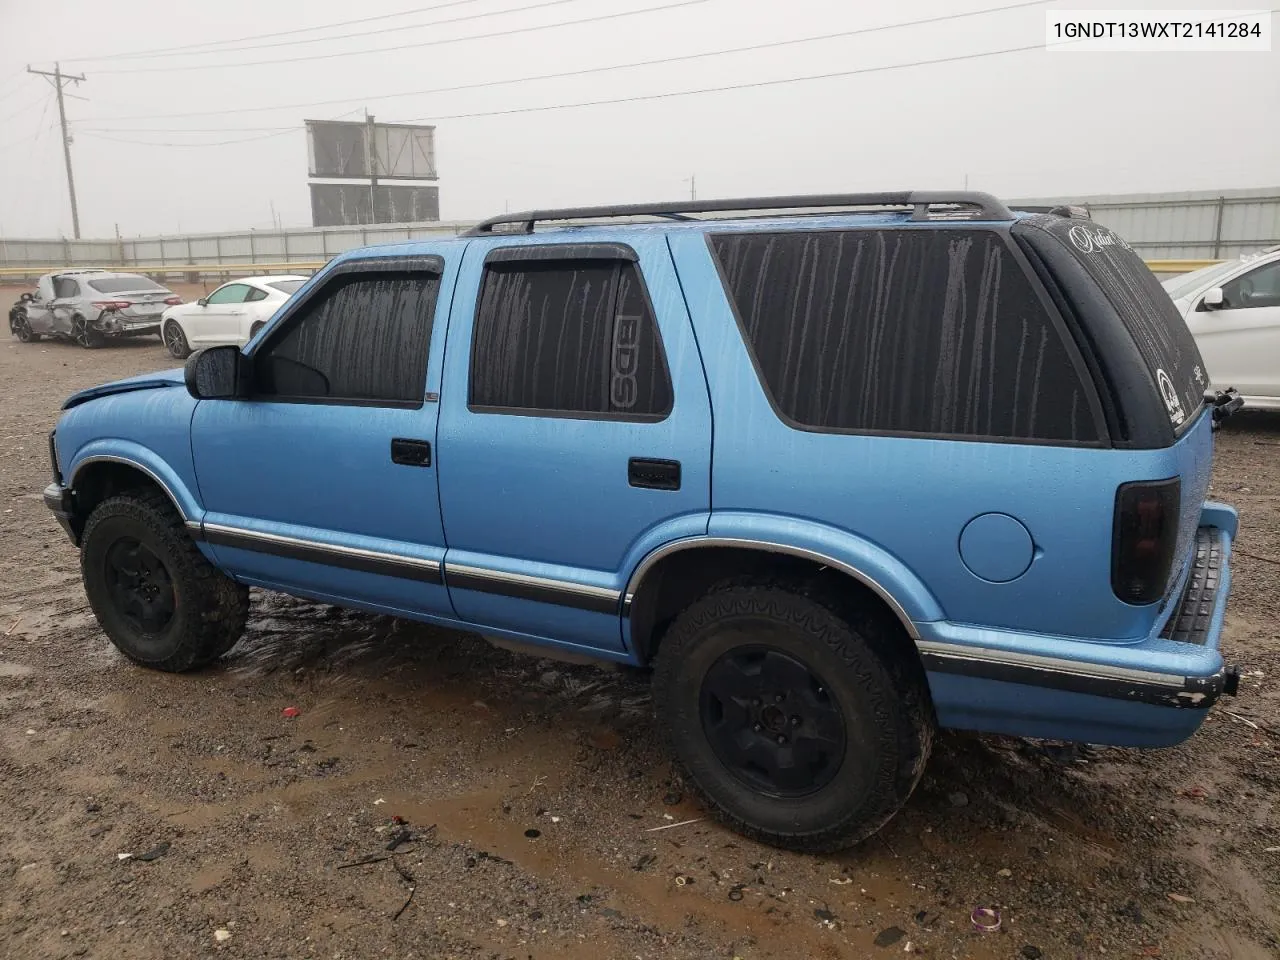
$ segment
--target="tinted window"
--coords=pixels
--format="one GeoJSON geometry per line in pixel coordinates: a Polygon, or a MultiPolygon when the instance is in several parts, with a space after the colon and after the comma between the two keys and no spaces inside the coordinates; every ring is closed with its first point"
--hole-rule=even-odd
{"type": "Polygon", "coordinates": [[[139,292],[140,291],[159,291],[168,292],[166,288],[145,277],[128,275],[87,281],[87,285],[94,290],[101,293],[139,292]]]}
{"type": "Polygon", "coordinates": [[[1174,428],[1194,422],[1194,412],[1201,408],[1203,391],[1207,383],[1200,354],[1191,333],[1164,287],[1126,241],[1096,222],[1044,216],[1021,221],[1024,227],[1043,231],[1061,243],[1096,284],[1130,334],[1169,412],[1174,428]]]}
{"type": "Polygon", "coordinates": [[[1272,263],[1264,265],[1223,284],[1223,308],[1242,309],[1280,306],[1280,260],[1272,263]]]}
{"type": "Polygon", "coordinates": [[[636,264],[626,261],[553,260],[494,263],[486,267],[475,326],[470,396],[472,407],[654,419],[662,419],[670,410],[673,392],[656,324],[636,264]]]}
{"type": "Polygon", "coordinates": [[[68,278],[54,278],[54,294],[55,298],[68,298],[77,297],[79,294],[78,286],[75,280],[68,278]]]}
{"type": "Polygon", "coordinates": [[[711,242],[764,384],[781,414],[800,426],[818,429],[1086,442],[1099,437],[1082,382],[1063,341],[1026,276],[998,233],[965,229],[898,229],[713,235],[711,242]]]}
{"type": "Polygon", "coordinates": [[[263,300],[268,296],[266,291],[256,288],[250,287],[244,298],[244,302],[255,302],[263,300]]]}
{"type": "Polygon", "coordinates": [[[244,284],[232,283],[220,287],[207,297],[206,302],[211,305],[237,304],[244,302],[251,288],[244,284]]]}
{"type": "Polygon", "coordinates": [[[320,398],[420,404],[424,399],[426,367],[440,275],[424,272],[405,273],[364,273],[333,278],[260,354],[257,364],[257,393],[292,398],[320,398]]]}
{"type": "Polygon", "coordinates": [[[283,280],[270,282],[266,285],[289,296],[300,288],[306,281],[301,280],[283,280]]]}

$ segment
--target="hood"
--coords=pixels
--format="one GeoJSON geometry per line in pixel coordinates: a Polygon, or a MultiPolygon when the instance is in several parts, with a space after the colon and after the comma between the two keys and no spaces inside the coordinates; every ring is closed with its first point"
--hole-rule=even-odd
{"type": "Polygon", "coordinates": [[[139,390],[185,386],[184,368],[175,368],[167,370],[155,372],[115,381],[76,392],[67,398],[61,406],[64,411],[94,399],[105,396],[139,390]]]}

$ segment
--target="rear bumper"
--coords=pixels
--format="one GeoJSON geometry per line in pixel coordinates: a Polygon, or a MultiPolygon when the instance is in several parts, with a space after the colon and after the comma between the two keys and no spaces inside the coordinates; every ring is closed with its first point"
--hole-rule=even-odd
{"type": "Polygon", "coordinates": [[[100,316],[95,325],[98,330],[109,336],[127,336],[153,334],[159,334],[161,326],[161,317],[157,316],[153,319],[135,319],[123,318],[109,313],[105,313],[100,316]]]}
{"type": "Polygon", "coordinates": [[[1236,524],[1235,510],[1216,504],[1205,504],[1197,537],[1196,552],[1183,579],[1177,601],[1164,611],[1152,635],[1141,642],[1104,642],[1007,632],[941,622],[916,624],[922,637],[917,643],[927,673],[938,717],[943,726],[1027,736],[1137,746],[1161,746],[1179,743],[1196,731],[1210,707],[1223,694],[1234,695],[1239,676],[1235,668],[1225,665],[1218,650],[1231,584],[1229,560],[1236,524]]]}

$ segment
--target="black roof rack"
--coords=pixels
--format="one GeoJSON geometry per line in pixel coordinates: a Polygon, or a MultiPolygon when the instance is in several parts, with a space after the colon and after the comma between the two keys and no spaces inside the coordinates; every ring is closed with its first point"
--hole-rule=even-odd
{"type": "Polygon", "coordinates": [[[976,191],[904,191],[845,194],[784,196],[700,201],[683,201],[540,210],[507,213],[484,220],[462,236],[473,237],[507,234],[532,233],[536,222],[649,217],[685,221],[700,219],[695,214],[763,211],[826,210],[833,208],[913,208],[913,220],[929,219],[931,207],[965,208],[968,218],[1005,221],[1014,219],[1013,214],[1005,204],[988,193],[976,191]],[[511,229],[494,230],[505,225],[511,229]]]}

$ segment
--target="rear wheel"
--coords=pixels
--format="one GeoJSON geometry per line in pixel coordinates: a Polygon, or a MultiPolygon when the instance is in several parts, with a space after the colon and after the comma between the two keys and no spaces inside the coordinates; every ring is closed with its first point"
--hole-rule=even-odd
{"type": "Polygon", "coordinates": [[[723,821],[746,835],[777,846],[806,851],[833,851],[849,847],[876,832],[907,800],[923,772],[932,744],[934,718],[922,672],[913,666],[885,623],[844,610],[838,598],[807,584],[756,580],[731,583],[712,591],[677,617],[659,648],[654,678],[654,705],[670,747],[690,781],[723,821]]]}
{"type": "Polygon", "coordinates": [[[184,333],[179,323],[173,320],[169,320],[164,325],[162,331],[162,339],[170,355],[176,359],[186,359],[190,354],[190,348],[184,333]]]}
{"type": "Polygon", "coordinates": [[[40,335],[35,333],[31,330],[30,323],[25,311],[20,311],[10,320],[11,332],[19,341],[24,343],[35,342],[40,339],[40,335]]]}
{"type": "Polygon", "coordinates": [[[72,337],[79,345],[86,349],[95,349],[102,346],[105,342],[105,338],[102,333],[91,328],[86,318],[78,314],[72,317],[72,337]]]}
{"type": "Polygon", "coordinates": [[[264,326],[264,322],[260,321],[256,321],[250,328],[250,339],[251,339],[257,336],[264,326]]]}
{"type": "Polygon", "coordinates": [[[82,575],[88,600],[109,640],[129,659],[155,669],[178,673],[207,663],[227,652],[242,636],[248,613],[248,590],[211,566],[187,534],[182,520],[160,491],[141,491],[110,498],[93,509],[84,529],[81,553],[82,575]]]}

